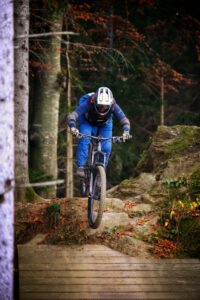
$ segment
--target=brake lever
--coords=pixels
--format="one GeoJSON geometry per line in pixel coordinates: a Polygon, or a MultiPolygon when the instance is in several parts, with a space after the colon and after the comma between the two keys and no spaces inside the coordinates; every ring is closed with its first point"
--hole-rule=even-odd
{"type": "Polygon", "coordinates": [[[122,142],[123,140],[123,138],[121,137],[113,137],[113,143],[122,142]]]}
{"type": "Polygon", "coordinates": [[[77,137],[79,139],[83,138],[83,136],[80,132],[77,137]]]}

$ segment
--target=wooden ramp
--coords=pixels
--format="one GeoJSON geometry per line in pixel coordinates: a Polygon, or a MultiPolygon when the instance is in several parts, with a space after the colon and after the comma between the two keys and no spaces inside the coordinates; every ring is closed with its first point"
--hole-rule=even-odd
{"type": "Polygon", "coordinates": [[[38,300],[49,299],[47,300],[86,299],[112,299],[116,300],[137,299],[185,299],[189,300],[196,299],[200,300],[200,261],[196,259],[189,259],[155,260],[134,258],[120,253],[104,246],[98,245],[87,245],[74,247],[62,246],[34,245],[18,245],[19,267],[20,293],[20,300],[38,300]]]}

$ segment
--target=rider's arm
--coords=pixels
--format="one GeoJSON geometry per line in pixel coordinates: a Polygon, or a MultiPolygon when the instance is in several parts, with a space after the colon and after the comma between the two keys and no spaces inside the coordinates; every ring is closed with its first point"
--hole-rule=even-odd
{"type": "Polygon", "coordinates": [[[117,118],[119,120],[122,127],[123,131],[130,131],[130,122],[129,120],[124,113],[118,104],[116,104],[113,113],[117,118]]]}
{"type": "Polygon", "coordinates": [[[70,128],[75,127],[76,129],[76,122],[78,118],[78,117],[84,114],[89,110],[90,106],[88,103],[85,103],[81,105],[76,108],[73,112],[68,115],[67,120],[68,125],[70,128]]]}

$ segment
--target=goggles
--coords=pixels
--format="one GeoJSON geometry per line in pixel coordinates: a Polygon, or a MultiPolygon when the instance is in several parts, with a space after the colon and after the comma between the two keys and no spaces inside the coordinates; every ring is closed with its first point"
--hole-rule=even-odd
{"type": "Polygon", "coordinates": [[[109,110],[110,106],[108,105],[97,105],[96,107],[99,112],[102,113],[103,113],[109,110]]]}

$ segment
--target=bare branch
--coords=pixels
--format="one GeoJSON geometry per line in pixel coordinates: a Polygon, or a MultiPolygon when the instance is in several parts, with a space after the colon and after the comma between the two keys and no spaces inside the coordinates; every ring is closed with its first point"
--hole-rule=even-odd
{"type": "Polygon", "coordinates": [[[79,33],[77,33],[69,31],[59,31],[57,32],[40,33],[36,34],[20,35],[14,37],[16,38],[32,38],[46,36],[62,35],[79,35],[79,33]]]}
{"type": "Polygon", "coordinates": [[[28,183],[20,185],[16,186],[20,188],[27,187],[31,187],[46,186],[50,186],[52,185],[64,183],[64,180],[61,179],[61,180],[50,181],[46,182],[32,183],[28,183]]]}
{"type": "MultiPolygon", "coordinates": [[[[88,49],[93,49],[98,50],[101,52],[106,54],[113,62],[117,62],[117,59],[120,58],[123,63],[124,63],[126,67],[130,66],[131,67],[134,69],[133,65],[131,63],[118,49],[114,48],[110,48],[94,45],[90,45],[81,43],[77,43],[66,41],[65,42],[62,38],[61,41],[65,44],[69,44],[74,46],[77,47],[81,48],[88,53],[87,50],[88,49]],[[116,56],[116,58],[112,56],[111,52],[112,54],[113,52],[116,56]]],[[[60,39],[59,37],[56,38],[60,39]]]]}

